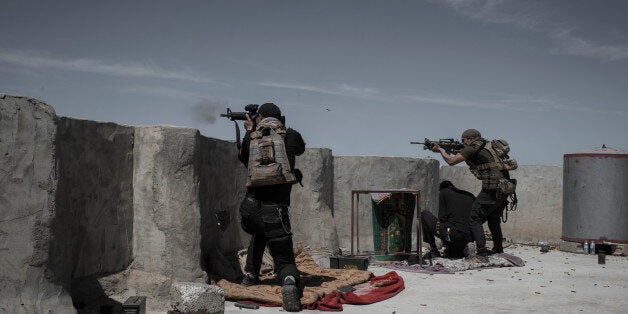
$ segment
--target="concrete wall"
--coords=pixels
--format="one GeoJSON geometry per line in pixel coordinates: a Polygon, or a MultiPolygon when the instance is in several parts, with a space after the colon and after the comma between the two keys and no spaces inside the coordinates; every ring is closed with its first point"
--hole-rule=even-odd
{"type": "Polygon", "coordinates": [[[41,312],[51,310],[72,310],[72,302],[66,289],[60,284],[54,284],[46,270],[49,259],[50,242],[52,238],[52,224],[56,216],[55,198],[57,187],[57,177],[55,153],[56,149],[55,143],[57,131],[56,116],[53,108],[38,100],[26,97],[0,95],[0,301],[0,312],[12,313],[41,312]]]}
{"type": "Polygon", "coordinates": [[[210,274],[217,274],[226,279],[233,280],[240,276],[239,265],[234,263],[237,250],[245,246],[249,238],[243,231],[239,222],[239,205],[245,193],[246,169],[237,158],[237,148],[235,143],[199,136],[197,138],[201,159],[198,170],[200,177],[199,197],[201,201],[201,253],[203,257],[203,265],[210,274]]]}
{"type": "MultiPolygon", "coordinates": [[[[421,190],[421,209],[437,207],[438,200],[437,196],[438,182],[438,162],[433,159],[422,159],[366,156],[360,157],[334,156],[334,213],[340,245],[343,250],[349,250],[351,246],[351,190],[409,189],[421,190]]],[[[360,250],[373,250],[371,207],[370,195],[361,195],[358,209],[359,244],[360,250]]],[[[414,217],[412,244],[416,250],[416,213],[414,217]]],[[[354,245],[357,251],[357,240],[354,245]]]]}
{"type": "MultiPolygon", "coordinates": [[[[523,243],[544,241],[559,245],[562,232],[562,174],[563,168],[559,166],[520,166],[517,170],[511,172],[511,177],[517,179],[518,183],[517,188],[518,206],[516,211],[508,213],[508,221],[502,224],[503,233],[505,237],[516,243],[523,243]]],[[[440,180],[450,180],[459,188],[469,191],[476,195],[481,189],[481,183],[470,172],[466,166],[442,166],[440,170],[440,180]]]]}
{"type": "MultiPolygon", "coordinates": [[[[53,109],[44,103],[27,97],[0,95],[0,300],[0,312],[43,312],[50,309],[71,311],[73,306],[83,310],[98,310],[98,305],[107,304],[116,307],[130,295],[148,295],[150,309],[167,309],[170,284],[175,281],[206,281],[208,275],[234,280],[241,274],[234,256],[237,250],[246,246],[250,237],[240,228],[238,208],[245,191],[246,170],[237,159],[235,143],[201,136],[195,129],[168,126],[128,127],[115,124],[56,117],[53,109]]],[[[481,185],[464,167],[440,167],[437,159],[333,156],[330,149],[309,147],[302,156],[297,157],[296,165],[304,174],[303,187],[295,185],[292,191],[291,217],[295,244],[300,244],[310,250],[321,265],[328,266],[328,255],[350,249],[350,230],[351,190],[416,188],[421,191],[421,208],[436,212],[439,178],[452,180],[458,187],[477,193],[481,185]]],[[[523,166],[512,174],[518,181],[519,208],[504,226],[504,234],[516,242],[543,241],[557,242],[561,235],[562,167],[523,166]]],[[[360,249],[373,250],[370,196],[362,195],[359,208],[360,249]]],[[[412,243],[416,249],[416,215],[412,243]]]]}
{"type": "Polygon", "coordinates": [[[338,236],[336,228],[336,221],[333,216],[333,186],[334,160],[331,150],[324,148],[308,148],[303,155],[297,157],[295,167],[301,170],[303,174],[303,187],[297,184],[292,187],[291,202],[290,214],[294,245],[300,244],[307,248],[316,262],[325,267],[329,265],[329,256],[338,251],[339,247],[338,236]]]}
{"type": "Polygon", "coordinates": [[[59,117],[56,146],[56,154],[58,178],[58,187],[56,195],[56,215],[52,225],[53,236],[50,245],[50,260],[47,267],[55,283],[60,283],[68,290],[77,308],[82,308],[94,303],[117,303],[110,300],[98,283],[96,278],[105,274],[121,271],[128,267],[132,260],[133,198],[133,144],[134,132],[133,128],[113,124],[59,117]]]}

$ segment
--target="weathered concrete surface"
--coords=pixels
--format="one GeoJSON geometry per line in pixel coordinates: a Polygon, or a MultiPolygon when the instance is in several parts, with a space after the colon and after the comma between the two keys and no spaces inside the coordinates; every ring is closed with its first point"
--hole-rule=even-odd
{"type": "Polygon", "coordinates": [[[0,301],[0,312],[12,313],[58,311],[72,309],[72,302],[67,291],[62,286],[51,282],[51,274],[46,272],[52,235],[51,227],[56,215],[55,197],[57,186],[57,178],[55,154],[56,116],[53,108],[42,102],[32,98],[0,94],[0,301]]]}
{"type": "Polygon", "coordinates": [[[224,278],[230,280],[235,280],[241,275],[236,255],[237,251],[248,243],[248,237],[240,227],[239,212],[239,205],[245,194],[246,169],[237,158],[238,151],[235,143],[206,137],[198,135],[197,143],[201,158],[198,167],[200,179],[199,197],[201,206],[201,244],[202,264],[211,276],[224,278]]]}
{"type": "Polygon", "coordinates": [[[54,276],[54,281],[62,284],[69,289],[75,306],[79,309],[98,309],[100,304],[108,304],[113,303],[97,283],[96,278],[105,274],[117,272],[125,269],[132,262],[133,192],[133,148],[134,132],[133,128],[114,124],[67,118],[58,119],[57,148],[56,159],[59,180],[56,199],[57,211],[52,227],[54,241],[51,243],[48,269],[54,276]]]}
{"type": "MultiPolygon", "coordinates": [[[[438,162],[433,159],[424,159],[368,156],[362,157],[334,156],[334,216],[337,223],[337,229],[340,245],[343,250],[351,249],[351,190],[408,189],[417,189],[421,191],[421,209],[428,209],[437,207],[438,200],[437,196],[438,184],[438,162]]],[[[371,207],[370,195],[360,195],[359,220],[360,250],[373,250],[371,207]]],[[[416,212],[413,225],[412,244],[416,250],[416,212]]]]}
{"type": "Polygon", "coordinates": [[[133,196],[132,191],[133,169],[133,128],[109,123],[104,123],[60,117],[58,123],[57,154],[59,185],[57,191],[57,214],[53,227],[55,240],[51,249],[53,258],[49,266],[59,278],[76,278],[101,273],[108,273],[123,270],[131,263],[132,256],[133,196]]]}
{"type": "MultiPolygon", "coordinates": [[[[511,177],[517,179],[518,183],[517,188],[518,206],[516,211],[508,213],[508,221],[502,224],[504,237],[511,239],[516,243],[522,243],[543,241],[559,245],[562,229],[562,166],[527,166],[523,165],[511,173],[511,177]]],[[[458,188],[466,190],[476,195],[481,189],[481,183],[470,172],[466,166],[443,166],[440,170],[440,180],[451,180],[458,188]]]]}
{"type": "Polygon", "coordinates": [[[294,245],[300,244],[310,252],[315,261],[324,267],[329,267],[329,256],[337,252],[339,248],[338,237],[336,230],[336,221],[333,216],[333,157],[330,149],[320,148],[308,148],[303,155],[297,157],[295,167],[301,170],[303,174],[303,187],[296,183],[292,189],[290,214],[294,245]]]}
{"type": "MultiPolygon", "coordinates": [[[[194,129],[162,126],[149,127],[137,127],[135,131],[134,160],[133,205],[134,209],[133,226],[133,255],[134,259],[131,272],[140,271],[160,275],[153,281],[133,283],[142,292],[148,294],[147,305],[162,302],[161,298],[150,298],[167,294],[173,281],[204,282],[206,276],[201,266],[201,209],[199,197],[200,178],[197,170],[200,159],[197,147],[198,131],[194,129]]],[[[140,276],[131,273],[131,278],[140,276]]]]}
{"type": "Polygon", "coordinates": [[[172,302],[171,300],[172,309],[184,314],[186,313],[203,314],[217,314],[224,313],[225,301],[225,293],[223,289],[217,286],[200,283],[186,282],[177,282],[172,285],[171,290],[172,302]]]}

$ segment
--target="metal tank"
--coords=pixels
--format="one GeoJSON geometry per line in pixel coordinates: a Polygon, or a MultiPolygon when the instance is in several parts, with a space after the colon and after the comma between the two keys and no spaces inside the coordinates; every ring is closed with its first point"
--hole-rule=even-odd
{"type": "Polygon", "coordinates": [[[588,151],[564,155],[563,184],[563,214],[562,239],[571,242],[581,242],[593,240],[597,243],[628,243],[628,152],[603,146],[588,151]]]}

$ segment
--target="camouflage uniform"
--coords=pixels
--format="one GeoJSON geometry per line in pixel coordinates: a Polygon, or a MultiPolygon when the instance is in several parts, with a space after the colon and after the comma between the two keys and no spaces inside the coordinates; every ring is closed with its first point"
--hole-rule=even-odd
{"type": "Polygon", "coordinates": [[[498,253],[503,252],[503,237],[501,227],[501,218],[504,208],[508,205],[507,197],[498,191],[499,183],[499,179],[509,179],[509,173],[505,170],[499,170],[495,167],[490,167],[487,169],[477,170],[476,167],[489,163],[494,162],[494,158],[488,150],[484,148],[486,141],[485,139],[479,138],[461,150],[460,153],[465,159],[471,170],[482,182],[482,189],[471,206],[470,225],[472,235],[476,244],[477,254],[483,256],[487,256],[486,241],[482,224],[487,221],[493,240],[493,252],[498,253]]]}

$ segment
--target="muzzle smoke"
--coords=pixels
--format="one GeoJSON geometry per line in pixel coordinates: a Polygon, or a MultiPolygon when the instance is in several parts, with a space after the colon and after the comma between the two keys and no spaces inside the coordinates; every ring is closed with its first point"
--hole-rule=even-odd
{"type": "Polygon", "coordinates": [[[203,123],[208,123],[213,124],[221,112],[226,110],[227,105],[216,101],[212,101],[204,99],[192,106],[192,113],[196,121],[203,123]]]}

